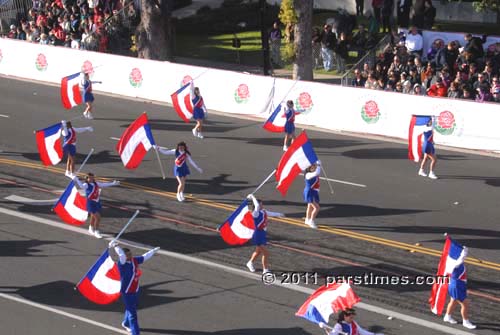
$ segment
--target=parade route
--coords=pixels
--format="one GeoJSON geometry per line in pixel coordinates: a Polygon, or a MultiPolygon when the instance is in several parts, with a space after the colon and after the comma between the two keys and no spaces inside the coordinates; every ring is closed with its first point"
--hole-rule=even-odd
{"type": "MultiPolygon", "coordinates": [[[[276,166],[282,152],[282,135],[265,132],[257,121],[211,114],[206,127],[204,140],[195,139],[191,133],[192,124],[183,123],[170,107],[96,94],[95,120],[75,119],[75,127],[93,126],[95,132],[78,134],[77,167],[92,147],[96,149],[84,170],[94,172],[97,178],[121,180],[121,186],[104,190],[102,230],[107,237],[116,234],[137,208],[142,212],[122,238],[139,245],[160,246],[164,252],[143,266],[141,306],[139,317],[144,334],[253,334],[321,334],[320,328],[293,315],[308,295],[303,291],[264,285],[246,271],[245,264],[253,250],[253,246],[230,247],[221,240],[215,229],[276,166]],[[125,170],[115,149],[116,140],[127,126],[146,110],[157,145],[172,148],[181,140],[186,141],[195,161],[204,171],[203,175],[193,171],[187,182],[185,203],[177,203],[171,158],[161,157],[168,177],[163,181],[155,155],[150,152],[138,170],[125,170]],[[240,271],[236,273],[175,258],[173,254],[185,255],[212,264],[218,264],[240,271]]],[[[479,327],[473,331],[444,323],[430,312],[427,303],[431,286],[405,286],[363,285],[355,288],[363,303],[387,311],[396,311],[427,324],[417,324],[361,307],[358,319],[363,326],[385,334],[496,334],[500,329],[497,316],[500,311],[500,229],[497,224],[500,162],[498,158],[438,149],[437,181],[417,176],[417,166],[406,158],[407,148],[403,144],[307,130],[335,191],[332,197],[325,179],[321,186],[321,209],[317,221],[319,229],[313,230],[304,225],[303,182],[299,177],[284,198],[276,191],[273,179],[257,193],[268,210],[285,213],[286,217],[269,221],[271,270],[279,272],[316,272],[322,274],[432,275],[436,271],[446,232],[471,250],[466,261],[471,301],[471,319],[479,327]],[[428,323],[445,326],[442,330],[429,331],[428,323]]],[[[5,244],[1,250],[0,298],[8,311],[0,321],[23,334],[48,334],[56,331],[66,334],[103,334],[103,327],[4,297],[19,298],[110,327],[109,334],[121,329],[122,303],[99,307],[87,301],[72,288],[107,245],[107,241],[94,239],[81,228],[65,225],[69,230],[36,222],[20,215],[28,215],[53,222],[61,221],[51,211],[50,202],[59,195],[70,180],[64,176],[64,164],[46,168],[39,160],[33,131],[80,115],[81,107],[67,112],[60,106],[59,88],[3,78],[0,82],[3,99],[0,113],[10,116],[0,119],[0,242],[5,244]],[[57,328],[41,330],[20,322],[31,310],[36,320],[48,320],[57,328]]]]}

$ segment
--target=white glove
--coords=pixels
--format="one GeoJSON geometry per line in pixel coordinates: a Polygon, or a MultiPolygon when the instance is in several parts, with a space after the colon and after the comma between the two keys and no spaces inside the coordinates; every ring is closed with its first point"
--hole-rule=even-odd
{"type": "Polygon", "coordinates": [[[278,217],[282,218],[286,217],[285,214],[281,213],[280,213],[278,217]]]}
{"type": "Polygon", "coordinates": [[[252,194],[248,194],[247,197],[247,199],[253,199],[254,197],[254,195],[252,194]]]}
{"type": "Polygon", "coordinates": [[[203,169],[202,168],[198,168],[198,172],[201,174],[203,174],[203,169]]]}
{"type": "Polygon", "coordinates": [[[151,146],[153,147],[152,148],[155,150],[159,149],[157,148],[159,147],[155,144],[151,146]]]}
{"type": "Polygon", "coordinates": [[[318,166],[321,165],[321,161],[319,159],[316,163],[318,166]]]}
{"type": "Polygon", "coordinates": [[[463,249],[464,255],[467,256],[468,254],[468,248],[464,246],[463,249]]]}
{"type": "Polygon", "coordinates": [[[66,120],[61,120],[61,124],[64,126],[66,126],[67,123],[66,120]]]}
{"type": "Polygon", "coordinates": [[[320,328],[324,329],[326,325],[326,324],[322,322],[318,322],[320,323],[318,324],[320,328]]]}
{"type": "Polygon", "coordinates": [[[89,127],[85,128],[90,132],[93,132],[94,128],[93,130],[93,127],[89,127]]]}
{"type": "Polygon", "coordinates": [[[110,241],[108,246],[110,247],[108,248],[113,248],[117,246],[118,244],[119,243],[115,240],[111,240],[113,241],[110,241]]]}
{"type": "Polygon", "coordinates": [[[160,250],[160,247],[155,247],[153,250],[154,254],[155,253],[159,250],[160,250]]]}
{"type": "Polygon", "coordinates": [[[113,185],[117,186],[120,185],[120,181],[114,180],[113,183],[113,185]]]}

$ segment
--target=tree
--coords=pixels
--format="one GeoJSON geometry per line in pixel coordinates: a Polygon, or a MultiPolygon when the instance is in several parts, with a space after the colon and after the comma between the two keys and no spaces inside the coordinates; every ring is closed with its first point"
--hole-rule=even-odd
{"type": "Polygon", "coordinates": [[[294,0],[283,0],[281,3],[279,17],[280,21],[285,25],[285,34],[287,43],[293,43],[293,38],[291,32],[293,32],[293,27],[297,22],[297,15],[294,6],[294,0]]]}
{"type": "Polygon", "coordinates": [[[498,0],[482,0],[478,1],[474,1],[473,4],[474,9],[479,12],[482,11],[492,11],[496,13],[496,23],[500,25],[500,1],[498,0]]]}
{"type": "Polygon", "coordinates": [[[295,26],[294,47],[295,51],[295,60],[293,66],[293,79],[309,80],[313,80],[313,71],[312,64],[313,66],[312,53],[312,27],[313,5],[313,0],[294,0],[294,5],[297,18],[297,23],[295,26]]]}
{"type": "Polygon", "coordinates": [[[173,59],[173,39],[171,13],[173,7],[172,0],[141,0],[141,21],[136,30],[137,42],[137,47],[138,57],[141,58],[164,61],[173,59]]]}

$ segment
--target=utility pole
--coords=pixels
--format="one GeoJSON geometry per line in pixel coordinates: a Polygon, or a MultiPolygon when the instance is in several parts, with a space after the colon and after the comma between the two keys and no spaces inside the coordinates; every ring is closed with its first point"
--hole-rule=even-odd
{"type": "Polygon", "coordinates": [[[266,0],[259,0],[260,21],[261,33],[262,50],[263,60],[263,71],[265,76],[269,76],[270,66],[269,47],[269,43],[266,22],[265,23],[266,11],[266,6],[267,8],[266,0]]]}

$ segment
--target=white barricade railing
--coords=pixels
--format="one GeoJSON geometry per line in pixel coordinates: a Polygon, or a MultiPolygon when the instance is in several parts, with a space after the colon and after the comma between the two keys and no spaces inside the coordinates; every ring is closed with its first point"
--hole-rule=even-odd
{"type": "Polygon", "coordinates": [[[202,74],[194,83],[200,88],[208,108],[226,113],[257,115],[263,119],[268,117],[268,112],[262,112],[268,101],[269,94],[275,81],[274,105],[278,104],[288,91],[287,99],[294,100],[297,109],[305,112],[297,117],[297,123],[328,129],[386,136],[407,139],[409,122],[411,114],[437,115],[435,143],[464,148],[494,151],[500,151],[500,133],[497,128],[500,123],[500,105],[491,103],[479,103],[457,100],[423,97],[300,81],[291,89],[294,81],[255,75],[162,62],[42,45],[0,38],[0,74],[59,84],[62,77],[80,71],[83,65],[90,71],[92,80],[103,80],[102,84],[94,86],[96,90],[120,95],[170,103],[170,94],[179,88],[184,81],[202,74]]]}

